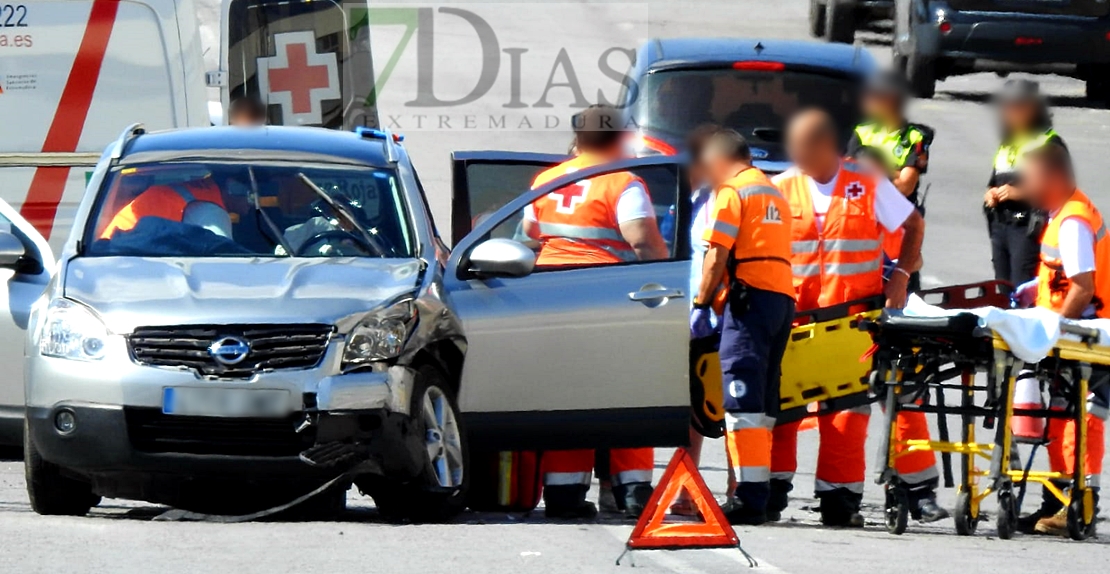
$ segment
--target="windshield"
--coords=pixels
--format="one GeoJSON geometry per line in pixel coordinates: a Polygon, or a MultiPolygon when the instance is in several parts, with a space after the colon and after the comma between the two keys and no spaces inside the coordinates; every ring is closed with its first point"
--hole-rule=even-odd
{"type": "Polygon", "coordinates": [[[642,80],[640,96],[635,105],[636,123],[643,128],[678,139],[704,123],[714,123],[735,129],[755,144],[774,149],[780,144],[787,119],[798,110],[813,107],[825,109],[837,119],[845,143],[858,119],[858,81],[812,73],[791,71],[775,72],[727,69],[677,70],[651,73],[642,80]]]}
{"type": "Polygon", "coordinates": [[[183,162],[126,166],[111,171],[99,195],[85,235],[85,256],[209,257],[360,257],[405,258],[413,256],[413,240],[398,179],[394,170],[363,167],[324,165],[299,166],[280,163],[183,162]]]}

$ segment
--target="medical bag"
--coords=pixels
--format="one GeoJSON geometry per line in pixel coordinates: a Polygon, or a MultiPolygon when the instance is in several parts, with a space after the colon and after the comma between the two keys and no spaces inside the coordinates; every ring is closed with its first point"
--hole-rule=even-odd
{"type": "Polygon", "coordinates": [[[542,493],[541,453],[530,451],[503,451],[499,452],[471,452],[471,481],[468,497],[468,506],[474,511],[499,512],[529,512],[538,506],[542,493]]]}

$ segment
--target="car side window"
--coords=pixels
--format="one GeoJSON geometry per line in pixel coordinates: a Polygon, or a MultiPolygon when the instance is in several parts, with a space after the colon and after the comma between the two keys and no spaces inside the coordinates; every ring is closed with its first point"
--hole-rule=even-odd
{"type": "MultiPolygon", "coordinates": [[[[689,258],[688,233],[680,233],[689,215],[682,197],[688,194],[681,182],[684,177],[676,164],[637,167],[628,171],[616,171],[597,175],[551,191],[520,211],[500,221],[487,238],[513,239],[530,247],[538,254],[536,272],[549,272],[571,267],[577,268],[659,261],[685,260],[689,258]]],[[[489,206],[493,211],[523,191],[517,191],[496,206],[489,206]]]]}
{"type": "MultiPolygon", "coordinates": [[[[464,224],[468,226],[453,231],[457,237],[461,237],[486,220],[516,197],[530,189],[535,177],[550,167],[544,164],[526,163],[494,163],[472,162],[466,166],[467,187],[469,194],[469,221],[455,221],[456,227],[464,224]]],[[[523,212],[517,212],[514,216],[501,222],[491,233],[490,238],[521,239],[521,224],[523,212]]]]}

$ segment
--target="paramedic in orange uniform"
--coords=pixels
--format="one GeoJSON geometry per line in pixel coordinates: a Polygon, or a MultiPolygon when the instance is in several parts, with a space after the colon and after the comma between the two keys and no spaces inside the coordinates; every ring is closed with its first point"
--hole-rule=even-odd
{"type": "MultiPolygon", "coordinates": [[[[924,221],[911,202],[887,179],[840,157],[836,124],[826,112],[806,111],[795,117],[789,125],[787,147],[794,167],[773,179],[788,200],[793,217],[793,273],[799,311],[828,307],[856,300],[885,294],[887,307],[900,308],[905,306],[909,276],[919,268],[924,221]],[[882,271],[882,236],[901,229],[905,231],[897,266],[884,287],[882,271]]],[[[816,496],[820,499],[822,520],[825,525],[861,527],[863,523],[859,510],[865,476],[865,445],[870,407],[866,405],[818,417],[818,427],[821,435],[816,474],[816,496]]],[[[900,457],[894,462],[900,477],[910,490],[912,515],[919,520],[932,521],[948,516],[934,501],[938,477],[933,452],[920,452],[900,457]]],[[[771,518],[785,509],[796,465],[798,422],[778,426],[773,433],[771,518]]],[[[899,439],[928,439],[928,428],[923,413],[899,413],[896,433],[899,439]]]]}
{"type": "MultiPolygon", "coordinates": [[[[1099,211],[1085,194],[1077,189],[1070,158],[1066,148],[1057,144],[1047,144],[1022,155],[1020,186],[1033,205],[1050,215],[1042,237],[1039,268],[1035,286],[1035,305],[1051,310],[1069,319],[1110,318],[1110,309],[1105,305],[1110,299],[1110,241],[1104,221],[1099,211]]],[[[1097,495],[1104,453],[1104,426],[1108,411],[1108,393],[1105,371],[1093,373],[1092,390],[1088,398],[1085,469],[1089,485],[1097,495]]],[[[1073,473],[1076,459],[1075,423],[1071,420],[1051,419],[1049,423],[1049,444],[1047,448],[1051,471],[1073,473]]],[[[1057,500],[1046,493],[1041,509],[1036,514],[1035,532],[1046,534],[1067,536],[1067,509],[1057,501],[1054,506],[1046,503],[1057,500]]],[[[1053,407],[1064,408],[1067,402],[1059,397],[1053,397],[1053,407]]]]}
{"type": "Polygon", "coordinates": [[[219,234],[230,238],[230,218],[227,214],[221,191],[210,176],[177,184],[169,184],[152,186],[118,211],[99,237],[108,240],[117,231],[130,231],[143,217],[156,217],[178,222],[191,223],[190,213],[198,213],[206,219],[212,219],[212,213],[222,213],[227,222],[221,222],[216,226],[204,226],[227,231],[219,234]],[[204,209],[213,208],[213,204],[220,209],[204,209]]]}
{"type": "MultiPolygon", "coordinates": [[[[669,257],[668,248],[657,226],[654,208],[644,182],[632,173],[618,172],[582,180],[548,194],[525,208],[523,231],[541,245],[537,263],[542,266],[577,265],[604,265],[633,261],[661,260],[669,257]]],[[[627,133],[620,112],[608,106],[593,106],[574,117],[573,122],[579,155],[538,175],[533,183],[533,188],[570,173],[623,158],[627,133]]],[[[594,453],[588,450],[549,452],[543,457],[545,514],[549,517],[562,518],[590,517],[596,514],[597,508],[585,499],[591,481],[594,453]]],[[[610,471],[617,508],[638,517],[652,492],[651,481],[654,461],[652,448],[637,449],[612,449],[610,460],[610,471]]]]}
{"type": "Polygon", "coordinates": [[[702,276],[691,317],[691,336],[702,337],[710,328],[711,305],[723,280],[729,283],[728,300],[721,318],[720,354],[724,400],[727,455],[737,482],[725,513],[731,524],[765,524],[770,493],[771,432],[778,409],[781,364],[791,330],[795,306],[791,267],[791,218],[787,202],[763,172],[752,166],[749,145],[739,133],[725,129],[711,136],[703,152],[703,170],[716,192],[710,223],[702,238],[709,244],[703,263],[702,276]]]}

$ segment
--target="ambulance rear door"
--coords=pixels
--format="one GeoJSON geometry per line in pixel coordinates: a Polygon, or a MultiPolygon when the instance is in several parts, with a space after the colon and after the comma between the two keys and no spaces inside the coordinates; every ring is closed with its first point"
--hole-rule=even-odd
{"type": "Polygon", "coordinates": [[[686,443],[690,422],[688,292],[690,262],[688,234],[689,208],[688,174],[675,158],[661,156],[631,160],[589,168],[530,190],[532,176],[559,157],[499,152],[455,153],[456,212],[471,216],[474,230],[457,241],[443,276],[450,305],[462,322],[467,345],[458,402],[473,441],[486,449],[551,449],[655,446],[673,446],[686,443]],[[589,192],[590,178],[611,172],[631,172],[646,183],[661,233],[671,249],[666,260],[527,269],[515,259],[507,264],[508,272],[489,274],[474,266],[476,249],[493,246],[495,256],[521,257],[537,244],[524,235],[520,224],[523,207],[546,196],[573,210],[589,192]]]}
{"type": "Polygon", "coordinates": [[[349,130],[357,126],[377,127],[379,121],[375,99],[373,66],[370,49],[369,9],[367,1],[313,0],[224,0],[221,30],[221,69],[208,75],[208,86],[219,87],[224,111],[238,98],[253,98],[266,105],[270,125],[313,126],[349,130]]]}
{"type": "Polygon", "coordinates": [[[150,130],[209,125],[206,105],[203,62],[193,0],[17,0],[0,5],[0,115],[5,123],[0,135],[0,197],[32,224],[58,253],[72,226],[73,217],[98,157],[126,126],[140,121],[150,130]]]}

